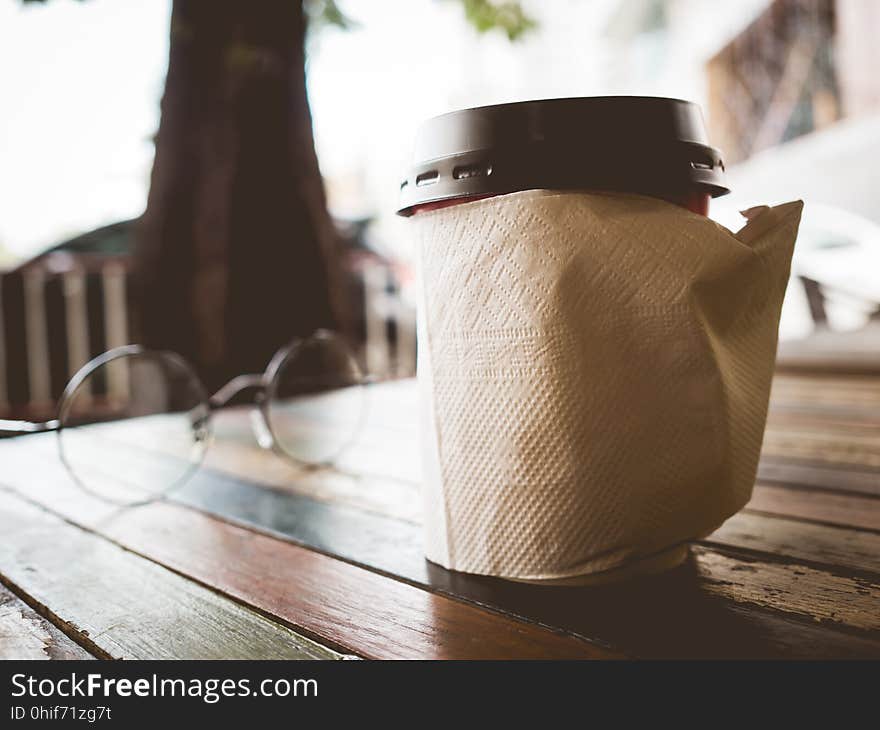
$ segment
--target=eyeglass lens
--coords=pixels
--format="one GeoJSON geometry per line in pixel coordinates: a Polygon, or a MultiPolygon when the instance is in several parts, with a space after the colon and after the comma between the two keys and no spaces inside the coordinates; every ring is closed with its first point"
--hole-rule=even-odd
{"type": "Polygon", "coordinates": [[[106,500],[124,505],[149,501],[162,495],[182,482],[201,461],[207,444],[209,409],[199,380],[186,363],[175,356],[159,352],[142,352],[115,357],[94,366],[66,396],[60,407],[60,438],[62,457],[73,476],[84,489],[106,500]]]}
{"type": "Polygon", "coordinates": [[[365,415],[366,401],[363,373],[351,351],[340,337],[324,331],[293,345],[276,371],[268,391],[265,409],[267,423],[279,450],[300,463],[314,465],[327,464],[338,458],[357,436],[365,415]]]}

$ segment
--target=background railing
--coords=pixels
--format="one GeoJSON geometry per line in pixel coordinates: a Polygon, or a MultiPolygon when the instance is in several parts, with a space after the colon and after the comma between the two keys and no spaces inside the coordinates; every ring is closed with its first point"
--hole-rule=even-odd
{"type": "MultiPolygon", "coordinates": [[[[0,417],[40,420],[55,416],[55,405],[70,377],[87,361],[110,348],[139,341],[130,293],[131,258],[127,256],[102,256],[56,252],[40,257],[13,271],[0,274],[0,417]]],[[[366,260],[354,272],[363,296],[363,323],[357,335],[360,358],[367,372],[381,380],[415,375],[415,308],[402,297],[397,276],[391,266],[380,260],[366,260]]]]}
{"type": "Polygon", "coordinates": [[[54,405],[70,377],[91,358],[108,349],[128,343],[133,337],[128,282],[131,267],[129,257],[77,255],[53,253],[37,259],[16,270],[0,275],[0,412],[18,418],[49,418],[54,411],[54,405]]]}

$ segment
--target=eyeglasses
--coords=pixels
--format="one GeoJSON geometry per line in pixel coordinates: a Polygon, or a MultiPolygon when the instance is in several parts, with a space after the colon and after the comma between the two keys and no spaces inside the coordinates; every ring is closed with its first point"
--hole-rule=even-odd
{"type": "Polygon", "coordinates": [[[275,353],[263,374],[237,376],[210,397],[190,364],[176,353],[130,345],[112,349],[88,362],[71,379],[58,402],[58,419],[40,423],[0,420],[0,432],[17,433],[57,431],[61,458],[75,482],[86,491],[105,500],[125,507],[156,501],[184,483],[200,465],[212,437],[212,413],[245,389],[257,389],[251,414],[251,427],[259,445],[301,466],[313,469],[332,464],[357,437],[366,413],[366,378],[351,350],[338,335],[322,329],[306,339],[297,339],[275,353]]]}

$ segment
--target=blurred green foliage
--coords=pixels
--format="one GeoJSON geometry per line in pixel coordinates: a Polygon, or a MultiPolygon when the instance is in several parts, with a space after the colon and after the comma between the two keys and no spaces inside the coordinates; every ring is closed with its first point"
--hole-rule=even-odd
{"type": "Polygon", "coordinates": [[[520,2],[515,0],[504,0],[500,2],[494,2],[490,0],[455,0],[463,5],[466,17],[470,24],[474,26],[478,32],[483,33],[496,29],[502,30],[511,42],[516,40],[537,26],[536,21],[525,13],[520,2]]]}
{"type": "Polygon", "coordinates": [[[358,23],[345,14],[340,8],[336,0],[303,0],[304,6],[309,22],[310,30],[319,31],[325,27],[334,27],[344,30],[348,30],[358,27],[358,23]]]}
{"type": "MultiPolygon", "coordinates": [[[[462,5],[468,22],[480,33],[498,29],[505,33],[510,41],[516,40],[537,26],[536,21],[524,12],[520,0],[451,0],[462,5]]],[[[312,28],[319,30],[324,27],[332,26],[345,30],[356,28],[358,24],[343,12],[336,0],[303,0],[312,28]]]]}

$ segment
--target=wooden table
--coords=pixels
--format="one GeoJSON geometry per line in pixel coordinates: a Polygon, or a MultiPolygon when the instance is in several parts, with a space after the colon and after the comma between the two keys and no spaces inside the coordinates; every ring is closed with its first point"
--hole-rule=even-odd
{"type": "MultiPolygon", "coordinates": [[[[201,471],[170,500],[119,512],[74,487],[59,461],[53,433],[0,441],[0,657],[69,658],[336,658],[346,653],[371,658],[880,657],[880,376],[777,375],[757,485],[750,505],[707,539],[694,543],[686,565],[663,575],[612,586],[588,588],[537,587],[445,571],[426,562],[421,555],[415,384],[405,381],[372,387],[370,416],[360,439],[331,471],[304,472],[254,445],[247,414],[234,409],[218,415],[215,442],[201,471]]],[[[322,428],[318,417],[303,423],[303,429],[322,428]]]]}

